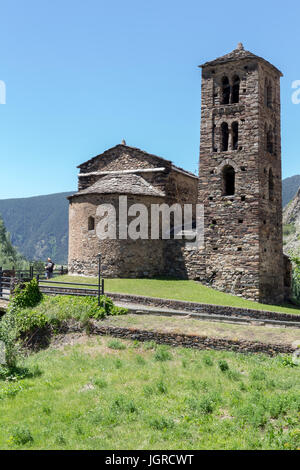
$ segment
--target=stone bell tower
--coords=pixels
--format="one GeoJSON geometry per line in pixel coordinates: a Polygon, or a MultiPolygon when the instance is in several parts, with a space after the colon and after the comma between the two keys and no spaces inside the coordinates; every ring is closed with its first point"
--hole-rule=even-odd
{"type": "Polygon", "coordinates": [[[206,276],[217,289],[252,299],[270,303],[282,302],[284,289],[282,236],[281,153],[280,115],[280,82],[281,72],[270,63],[246,50],[241,43],[231,53],[202,65],[202,94],[199,202],[204,203],[205,223],[206,276]]]}

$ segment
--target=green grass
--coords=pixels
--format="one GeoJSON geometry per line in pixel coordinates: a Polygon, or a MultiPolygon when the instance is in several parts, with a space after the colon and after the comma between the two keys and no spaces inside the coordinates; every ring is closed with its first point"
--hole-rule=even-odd
{"type": "MultiPolygon", "coordinates": [[[[287,303],[282,306],[262,304],[248,300],[229,294],[223,293],[203,285],[198,282],[185,280],[153,279],[105,279],[105,290],[108,292],[116,292],[139,295],[171,299],[190,301],[219,305],[274,311],[293,314],[300,314],[300,308],[287,303]]],[[[56,279],[67,282],[86,283],[96,284],[98,279],[92,278],[65,275],[56,279]]]]}
{"type": "Polygon", "coordinates": [[[114,339],[107,337],[95,338],[81,337],[77,344],[43,351],[33,355],[25,360],[22,379],[19,372],[5,381],[0,379],[0,406],[1,420],[0,449],[296,449],[300,447],[300,367],[290,367],[281,357],[271,358],[259,355],[246,355],[215,351],[205,352],[179,348],[173,349],[152,344],[118,340],[125,349],[110,349],[109,344],[114,339]]]}

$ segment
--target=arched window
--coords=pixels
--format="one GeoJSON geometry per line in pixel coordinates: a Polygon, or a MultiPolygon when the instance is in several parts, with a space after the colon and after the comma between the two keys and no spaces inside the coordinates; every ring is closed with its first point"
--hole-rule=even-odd
{"type": "Polygon", "coordinates": [[[221,145],[221,150],[224,151],[228,151],[229,133],[228,125],[225,121],[221,126],[221,136],[222,140],[221,145]]]}
{"type": "Polygon", "coordinates": [[[223,195],[227,196],[230,195],[234,195],[235,193],[235,171],[233,167],[229,165],[225,165],[223,169],[222,176],[223,195]]]}
{"type": "Polygon", "coordinates": [[[273,154],[273,132],[271,126],[270,126],[268,131],[267,134],[267,152],[270,152],[268,153],[273,154]]]}
{"type": "Polygon", "coordinates": [[[233,150],[237,150],[238,148],[239,130],[238,127],[238,122],[233,122],[232,125],[232,148],[233,150]]]}
{"type": "Polygon", "coordinates": [[[230,85],[228,77],[224,76],[222,79],[222,95],[221,104],[229,104],[230,100],[230,85]]]}
{"type": "Polygon", "coordinates": [[[272,92],[272,84],[270,79],[269,81],[266,77],[265,82],[264,97],[265,105],[270,108],[272,108],[272,99],[273,101],[272,92]]]}
{"type": "Polygon", "coordinates": [[[95,228],[95,221],[94,217],[90,216],[88,219],[88,228],[89,232],[90,230],[94,230],[95,228]]]}
{"type": "Polygon", "coordinates": [[[239,98],[240,84],[240,80],[239,76],[235,75],[233,78],[232,87],[231,103],[239,103],[239,98]]]}
{"type": "Polygon", "coordinates": [[[273,201],[274,195],[274,179],[272,170],[270,167],[268,178],[268,182],[269,196],[269,200],[272,201],[273,201]]]}

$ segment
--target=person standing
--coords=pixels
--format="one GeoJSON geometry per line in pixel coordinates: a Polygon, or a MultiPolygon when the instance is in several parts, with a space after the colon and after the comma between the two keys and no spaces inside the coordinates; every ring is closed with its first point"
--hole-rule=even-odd
{"type": "Polygon", "coordinates": [[[45,272],[46,270],[45,276],[46,274],[46,279],[51,279],[53,277],[53,273],[54,267],[55,265],[51,259],[52,258],[48,258],[47,263],[45,267],[45,272]]]}

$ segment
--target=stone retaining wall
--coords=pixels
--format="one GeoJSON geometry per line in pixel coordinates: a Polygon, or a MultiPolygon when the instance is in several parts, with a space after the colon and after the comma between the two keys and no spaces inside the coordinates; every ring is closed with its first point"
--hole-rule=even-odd
{"type": "MultiPolygon", "coordinates": [[[[266,319],[282,321],[300,322],[300,309],[298,314],[292,314],[268,311],[249,309],[237,307],[225,306],[186,301],[182,301],[171,299],[165,299],[129,294],[106,292],[104,293],[115,301],[122,301],[147,306],[172,309],[198,313],[208,313],[222,315],[226,317],[235,316],[240,316],[252,319],[257,319],[261,320],[266,319]]],[[[97,295],[97,290],[89,289],[78,289],[72,288],[72,292],[84,295],[97,295]]],[[[67,294],[71,291],[67,288],[62,288],[58,287],[55,289],[56,293],[67,294]]],[[[46,293],[51,294],[51,292],[47,292],[47,287],[42,287],[41,290],[46,293]]]]}
{"type": "MultiPolygon", "coordinates": [[[[243,340],[235,340],[214,338],[203,336],[189,335],[185,334],[157,332],[137,329],[133,328],[124,328],[105,325],[101,322],[93,321],[89,330],[91,334],[104,335],[109,335],[114,337],[140,341],[143,342],[150,341],[154,341],[159,344],[164,344],[176,347],[184,347],[193,348],[201,350],[226,350],[243,353],[263,353],[272,356],[279,354],[292,354],[295,349],[291,346],[286,345],[255,342],[243,340]]],[[[78,327],[74,324],[66,324],[64,332],[71,332],[78,331],[78,327]]]]}
{"type": "Polygon", "coordinates": [[[143,296],[139,296],[126,294],[105,292],[105,293],[115,301],[120,301],[122,300],[143,305],[146,306],[146,305],[155,307],[168,308],[176,310],[182,310],[190,312],[202,313],[208,313],[229,316],[241,316],[253,319],[270,319],[275,320],[300,322],[300,309],[299,311],[299,315],[295,314],[288,314],[277,312],[258,310],[235,307],[228,306],[224,306],[177,300],[169,299],[163,299],[143,296]]]}

